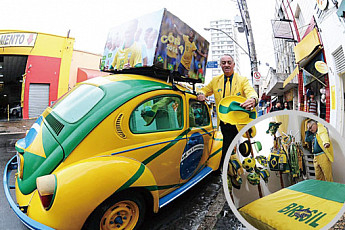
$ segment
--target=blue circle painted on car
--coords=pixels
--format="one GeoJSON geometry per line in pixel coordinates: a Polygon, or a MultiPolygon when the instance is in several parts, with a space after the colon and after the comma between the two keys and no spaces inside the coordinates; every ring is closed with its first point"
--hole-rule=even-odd
{"type": "Polygon", "coordinates": [[[192,176],[198,165],[200,161],[203,154],[204,148],[204,143],[203,136],[199,133],[193,133],[190,137],[184,150],[184,152],[181,159],[180,166],[180,173],[181,177],[183,180],[187,179],[192,176]]]}

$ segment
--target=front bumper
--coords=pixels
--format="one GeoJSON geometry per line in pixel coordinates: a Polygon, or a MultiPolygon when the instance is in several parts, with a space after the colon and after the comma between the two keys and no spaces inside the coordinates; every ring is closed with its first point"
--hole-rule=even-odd
{"type": "Polygon", "coordinates": [[[9,184],[12,171],[17,169],[17,160],[16,156],[13,156],[6,165],[4,172],[3,181],[4,190],[7,201],[9,202],[10,206],[15,213],[22,222],[30,229],[49,230],[53,230],[53,228],[44,225],[32,219],[25,214],[14,201],[10,193],[10,189],[15,189],[15,186],[9,184]]]}

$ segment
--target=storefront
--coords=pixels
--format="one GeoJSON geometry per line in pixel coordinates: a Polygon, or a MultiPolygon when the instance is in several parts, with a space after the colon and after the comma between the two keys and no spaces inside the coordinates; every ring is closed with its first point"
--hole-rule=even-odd
{"type": "Polygon", "coordinates": [[[296,61],[298,64],[299,70],[303,77],[303,92],[299,90],[299,97],[303,97],[304,111],[308,111],[308,102],[310,99],[310,95],[313,94],[317,104],[317,115],[324,119],[328,122],[330,122],[330,100],[331,102],[328,72],[323,72],[317,69],[317,65],[320,63],[326,63],[326,59],[323,46],[321,42],[320,35],[316,26],[315,22],[310,24],[310,26],[307,30],[303,39],[295,46],[294,50],[296,61]]]}
{"type": "Polygon", "coordinates": [[[39,116],[47,106],[52,104],[55,100],[68,91],[69,78],[69,74],[73,50],[74,38],[65,37],[35,32],[8,30],[0,30],[0,119],[16,116],[27,118],[31,118],[39,116]],[[12,112],[19,107],[20,107],[16,112],[12,112]]]}

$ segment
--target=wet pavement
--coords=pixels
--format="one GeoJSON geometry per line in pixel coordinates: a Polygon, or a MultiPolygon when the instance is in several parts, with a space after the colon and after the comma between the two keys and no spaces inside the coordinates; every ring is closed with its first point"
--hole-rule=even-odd
{"type": "MultiPolygon", "coordinates": [[[[176,199],[168,205],[160,210],[158,214],[153,214],[145,221],[143,229],[149,229],[156,230],[161,229],[166,230],[191,229],[195,230],[218,229],[245,229],[230,210],[224,196],[222,186],[221,175],[213,173],[206,178],[187,192],[176,199]]],[[[0,176],[3,177],[4,168],[9,159],[15,154],[14,145],[15,141],[24,136],[26,131],[32,126],[36,119],[22,120],[0,121],[0,176]]],[[[3,186],[1,186],[0,191],[0,225],[0,229],[27,229],[16,216],[10,208],[4,195],[3,186]]]]}
{"type": "MultiPolygon", "coordinates": [[[[145,221],[143,229],[147,229],[158,230],[158,229],[169,230],[189,229],[194,230],[214,230],[233,229],[239,230],[246,229],[231,211],[225,199],[222,187],[221,175],[213,173],[206,178],[187,192],[165,207],[160,210],[158,214],[153,214],[145,221]]],[[[28,120],[0,121],[0,176],[3,177],[3,172],[6,162],[15,154],[14,145],[15,141],[24,136],[26,131],[32,126],[36,119],[28,120]]],[[[4,195],[3,187],[1,184],[0,193],[0,229],[8,230],[13,229],[27,229],[16,216],[10,208],[4,195]]],[[[343,215],[339,221],[333,226],[332,230],[336,230],[345,229],[345,215],[343,215]]]]}
{"type": "MultiPolygon", "coordinates": [[[[232,213],[226,202],[222,189],[221,176],[214,173],[206,178],[187,192],[160,210],[157,214],[153,214],[146,220],[142,229],[149,229],[156,230],[160,229],[165,230],[173,230],[186,229],[197,230],[220,229],[244,229],[239,227],[241,224],[232,213]]],[[[0,229],[8,230],[13,229],[27,229],[16,216],[10,208],[4,195],[3,186],[0,187],[0,216],[7,218],[0,218],[0,229]]],[[[16,153],[11,147],[4,147],[0,149],[0,176],[3,177],[4,168],[9,159],[16,153]]]]}

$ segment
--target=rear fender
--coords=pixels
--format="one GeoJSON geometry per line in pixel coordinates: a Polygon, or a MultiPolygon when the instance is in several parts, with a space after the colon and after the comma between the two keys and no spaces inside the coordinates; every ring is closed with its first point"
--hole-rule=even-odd
{"type": "Polygon", "coordinates": [[[57,188],[53,203],[49,211],[39,211],[43,208],[36,207],[32,204],[31,208],[37,211],[30,210],[33,219],[38,219],[44,223],[47,219],[55,222],[52,226],[63,229],[67,226],[74,226],[77,224],[77,228],[81,228],[88,217],[92,213],[94,209],[110,196],[117,192],[122,191],[128,188],[141,187],[149,190],[153,199],[153,211],[157,213],[159,206],[159,197],[156,182],[150,170],[144,165],[134,159],[118,156],[105,156],[86,159],[72,164],[65,168],[62,168],[54,173],[57,179],[57,188]]]}
{"type": "Polygon", "coordinates": [[[220,164],[222,154],[223,138],[221,131],[215,131],[214,137],[213,138],[211,150],[207,165],[208,166],[212,168],[213,170],[217,170],[220,166],[219,164],[220,164]]]}

